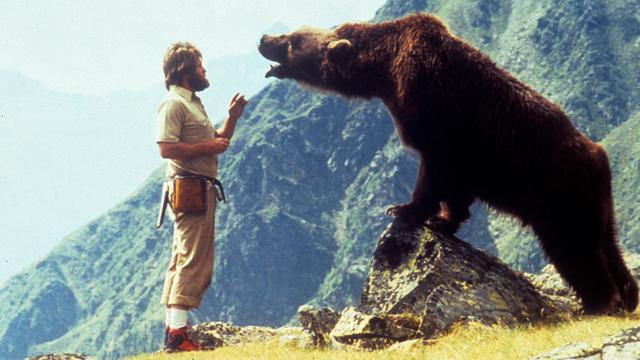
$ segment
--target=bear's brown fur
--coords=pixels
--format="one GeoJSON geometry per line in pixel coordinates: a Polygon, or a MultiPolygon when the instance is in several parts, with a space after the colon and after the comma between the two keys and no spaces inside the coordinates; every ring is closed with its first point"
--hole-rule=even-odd
{"type": "Polygon", "coordinates": [[[374,24],[345,24],[333,30],[301,29],[290,34],[262,37],[259,49],[263,56],[278,63],[266,75],[293,79],[320,89],[334,91],[350,97],[381,98],[391,113],[402,142],[420,155],[418,180],[409,203],[391,207],[388,212],[452,233],[469,217],[469,205],[477,198],[496,208],[516,216],[533,228],[550,260],[581,297],[585,311],[589,313],[607,313],[621,306],[631,312],[638,303],[638,287],[624,263],[615,238],[615,225],[609,162],[605,150],[578,131],[560,108],[499,67],[479,51],[451,34],[442,22],[431,15],[417,14],[397,20],[374,24]]]}

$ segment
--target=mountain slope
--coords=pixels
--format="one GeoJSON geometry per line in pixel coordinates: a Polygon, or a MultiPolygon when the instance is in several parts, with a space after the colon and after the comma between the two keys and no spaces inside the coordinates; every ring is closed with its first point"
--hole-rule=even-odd
{"type": "Polygon", "coordinates": [[[634,114],[628,121],[613,131],[602,142],[608,151],[613,170],[613,180],[619,240],[624,247],[634,251],[640,253],[640,212],[638,208],[640,203],[640,111],[634,114]]]}

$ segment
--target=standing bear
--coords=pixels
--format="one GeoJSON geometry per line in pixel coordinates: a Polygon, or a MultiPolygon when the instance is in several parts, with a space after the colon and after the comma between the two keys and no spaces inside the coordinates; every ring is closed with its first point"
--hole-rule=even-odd
{"type": "Polygon", "coordinates": [[[348,97],[381,98],[391,114],[397,131],[403,143],[419,155],[420,161],[417,182],[410,202],[390,207],[387,213],[421,223],[443,232],[454,233],[470,215],[469,207],[476,198],[519,218],[523,223],[532,227],[550,261],[581,298],[585,313],[596,314],[610,313],[620,308],[633,312],[638,302],[638,286],[625,265],[617,244],[609,162],[605,150],[577,130],[562,109],[499,67],[485,55],[449,32],[440,20],[428,14],[416,14],[401,19],[374,24],[365,23],[345,24],[332,30],[304,28],[288,34],[262,37],[258,50],[265,58],[276,62],[265,75],[292,79],[319,89],[334,91],[348,97]]]}

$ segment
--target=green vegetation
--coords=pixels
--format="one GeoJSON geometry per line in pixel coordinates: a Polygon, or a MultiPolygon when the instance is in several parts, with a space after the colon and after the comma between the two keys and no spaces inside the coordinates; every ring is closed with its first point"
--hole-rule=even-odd
{"type": "Polygon", "coordinates": [[[603,144],[608,151],[613,170],[616,212],[618,227],[618,233],[621,243],[628,249],[640,253],[640,213],[637,208],[640,203],[640,158],[640,111],[634,114],[627,122],[614,130],[604,139],[603,144]]]}

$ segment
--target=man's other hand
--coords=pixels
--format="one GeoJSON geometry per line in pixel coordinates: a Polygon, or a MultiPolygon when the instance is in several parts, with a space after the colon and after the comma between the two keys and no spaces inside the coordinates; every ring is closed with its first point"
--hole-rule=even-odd
{"type": "Polygon", "coordinates": [[[212,153],[213,153],[217,154],[222,153],[227,150],[230,144],[230,141],[226,138],[220,137],[218,137],[211,140],[207,141],[207,144],[212,153]]]}

